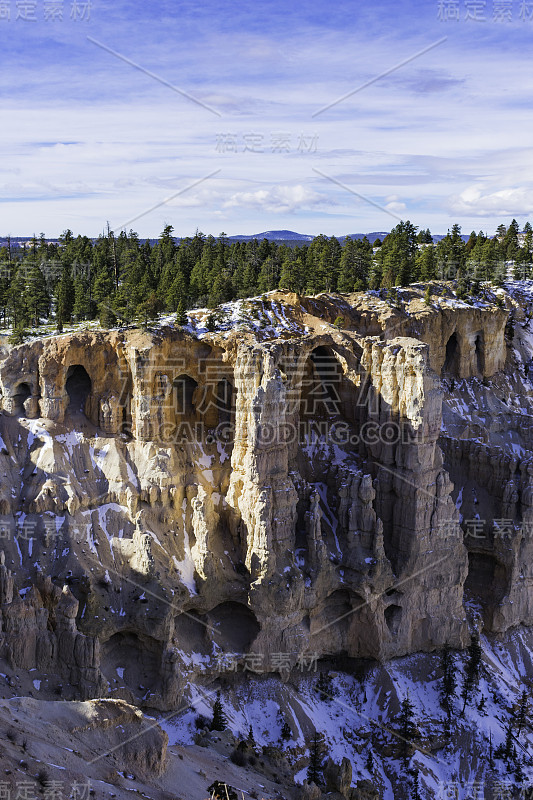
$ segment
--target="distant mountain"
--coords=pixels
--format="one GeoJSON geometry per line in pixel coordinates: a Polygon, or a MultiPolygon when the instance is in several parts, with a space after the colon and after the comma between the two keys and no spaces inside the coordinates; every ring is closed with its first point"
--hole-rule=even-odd
{"type": "Polygon", "coordinates": [[[277,230],[275,231],[268,231],[252,235],[238,235],[227,237],[232,240],[239,241],[250,241],[254,239],[260,240],[265,239],[273,241],[312,241],[315,237],[312,235],[301,234],[290,230],[277,230]]]}
{"type": "MultiPolygon", "coordinates": [[[[316,235],[303,234],[288,230],[272,230],[250,235],[236,235],[227,237],[229,241],[240,241],[247,242],[255,239],[259,241],[264,239],[293,246],[312,242],[316,235]]],[[[382,241],[388,235],[389,231],[376,231],[368,233],[360,233],[341,235],[336,237],[342,245],[346,238],[357,239],[367,238],[372,245],[378,238],[382,241]]],[[[32,237],[18,236],[11,236],[11,246],[15,248],[26,245],[30,242],[32,237]]],[[[433,234],[433,242],[436,243],[444,238],[445,234],[433,234]]],[[[7,237],[0,235],[0,247],[7,245],[7,237]]],[[[153,245],[157,242],[157,238],[151,238],[147,240],[153,245]]],[[[462,234],[461,238],[466,242],[470,236],[466,234],[462,234]]],[[[58,239],[48,239],[47,237],[46,242],[58,242],[58,239]]],[[[178,243],[183,239],[177,236],[173,238],[178,243]]],[[[141,238],[139,242],[144,243],[147,239],[141,238]]],[[[92,241],[97,241],[93,236],[92,241]]]]}
{"type": "MultiPolygon", "coordinates": [[[[440,241],[445,238],[445,234],[432,234],[433,242],[436,243],[440,241]]],[[[461,234],[461,237],[464,242],[467,242],[470,237],[470,234],[461,234]]]]}
{"type": "Polygon", "coordinates": [[[351,234],[341,237],[336,237],[343,241],[347,238],[356,239],[362,239],[366,236],[370,243],[374,243],[378,238],[382,241],[388,235],[389,231],[380,231],[382,232],[361,233],[351,234]]]}

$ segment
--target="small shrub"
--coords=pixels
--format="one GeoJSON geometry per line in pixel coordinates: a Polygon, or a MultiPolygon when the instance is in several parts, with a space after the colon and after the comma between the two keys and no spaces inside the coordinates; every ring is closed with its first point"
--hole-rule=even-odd
{"type": "Polygon", "coordinates": [[[230,756],[231,761],[238,766],[242,767],[246,766],[247,762],[247,758],[245,754],[242,749],[237,748],[233,750],[230,756]]]}
{"type": "Polygon", "coordinates": [[[207,727],[209,727],[209,721],[204,715],[200,714],[198,715],[197,715],[194,721],[194,724],[197,730],[202,730],[207,727]]]}
{"type": "Polygon", "coordinates": [[[8,339],[9,344],[16,346],[22,344],[29,335],[27,331],[21,326],[16,326],[8,339]]]}
{"type": "Polygon", "coordinates": [[[37,775],[37,780],[40,786],[44,789],[44,788],[49,781],[49,776],[48,772],[44,769],[40,769],[37,775]]]}

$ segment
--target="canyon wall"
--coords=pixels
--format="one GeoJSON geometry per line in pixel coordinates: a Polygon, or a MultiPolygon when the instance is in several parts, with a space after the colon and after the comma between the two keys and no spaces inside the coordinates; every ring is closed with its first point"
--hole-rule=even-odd
{"type": "Polygon", "coordinates": [[[4,556],[0,572],[1,654],[22,669],[47,669],[85,698],[103,694],[152,707],[171,708],[189,678],[212,680],[214,675],[240,667],[286,675],[317,658],[386,658],[449,644],[462,648],[468,641],[465,587],[483,604],[486,629],[501,630],[531,619],[529,593],[516,583],[529,559],[528,543],[512,532],[505,555],[487,543],[474,549],[462,522],[466,511],[457,501],[458,481],[480,480],[494,501],[490,511],[529,521],[531,467],[521,460],[521,485],[513,491],[516,468],[467,438],[454,439],[441,430],[449,383],[473,380],[479,384],[503,373],[508,355],[504,334],[509,311],[495,305],[470,309],[452,297],[428,304],[412,289],[396,308],[373,296],[300,298],[270,294],[257,313],[278,314],[288,325],[269,333],[222,325],[212,333],[169,326],[147,330],[81,331],[32,340],[4,351],[1,362],[0,518],[4,556]],[[497,595],[480,597],[481,574],[490,576],[497,595]],[[21,631],[28,631],[24,648],[14,641],[21,631]]]}

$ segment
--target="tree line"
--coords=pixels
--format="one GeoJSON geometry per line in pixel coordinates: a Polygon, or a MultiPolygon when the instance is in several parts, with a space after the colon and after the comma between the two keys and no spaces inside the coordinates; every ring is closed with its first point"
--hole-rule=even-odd
{"type": "Polygon", "coordinates": [[[319,235],[312,242],[293,246],[268,240],[232,241],[223,233],[217,238],[198,232],[192,237],[176,240],[171,224],[166,226],[156,242],[142,241],[133,230],[116,235],[109,228],[95,240],[66,230],[57,242],[48,242],[43,233],[22,247],[13,247],[9,239],[0,250],[0,315],[4,324],[18,331],[49,322],[62,331],[65,324],[98,319],[105,328],[155,318],[160,312],[177,313],[178,322],[183,321],[185,309],[207,306],[213,308],[227,301],[258,295],[276,289],[305,294],[358,291],[403,286],[416,282],[456,279],[463,293],[480,281],[502,282],[512,261],[517,278],[529,278],[532,273],[533,228],[527,222],[522,233],[515,219],[508,227],[500,224],[494,236],[473,231],[465,242],[459,225],[454,225],[443,239],[435,243],[429,229],[419,231],[410,221],[402,221],[381,241],[347,238],[341,243],[338,238],[319,235]]]}

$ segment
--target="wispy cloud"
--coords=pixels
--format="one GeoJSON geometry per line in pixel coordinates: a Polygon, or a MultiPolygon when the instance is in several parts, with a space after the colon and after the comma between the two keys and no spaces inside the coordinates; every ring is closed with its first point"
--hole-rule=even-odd
{"type": "Polygon", "coordinates": [[[98,233],[106,219],[133,219],[142,209],[153,208],[135,223],[141,235],[156,235],[169,220],[184,236],[199,228],[217,233],[222,217],[225,229],[248,234],[276,226],[334,234],[384,228],[384,210],[442,233],[456,218],[466,227],[495,228],[502,216],[527,215],[533,182],[530,134],[532,75],[528,63],[533,24],[443,23],[437,19],[438,4],[382,0],[372,5],[314,0],[293,8],[274,0],[259,5],[246,0],[237,7],[224,0],[202,4],[161,2],[156,7],[136,0],[103,0],[92,7],[91,20],[29,23],[0,20],[0,33],[4,32],[0,86],[2,98],[0,193],[3,231],[21,234],[42,230],[55,236],[67,225],[86,234],[98,233]],[[220,169],[216,179],[156,207],[178,189],[220,169]],[[359,201],[313,169],[352,187],[369,202],[359,201]],[[290,148],[273,149],[273,136],[282,131],[290,136],[290,148]],[[88,35],[134,62],[133,66],[89,42],[88,35]],[[263,138],[255,152],[245,148],[246,137],[252,133],[263,138]],[[346,99],[314,119],[312,113],[346,95],[346,99]],[[408,63],[408,57],[447,37],[446,41],[408,63]],[[299,140],[317,136],[315,149],[298,148],[299,140]],[[206,111],[206,105],[222,114],[221,118],[206,111]],[[233,150],[220,145],[234,138],[233,150]],[[177,87],[198,102],[170,89],[177,87]]]}

